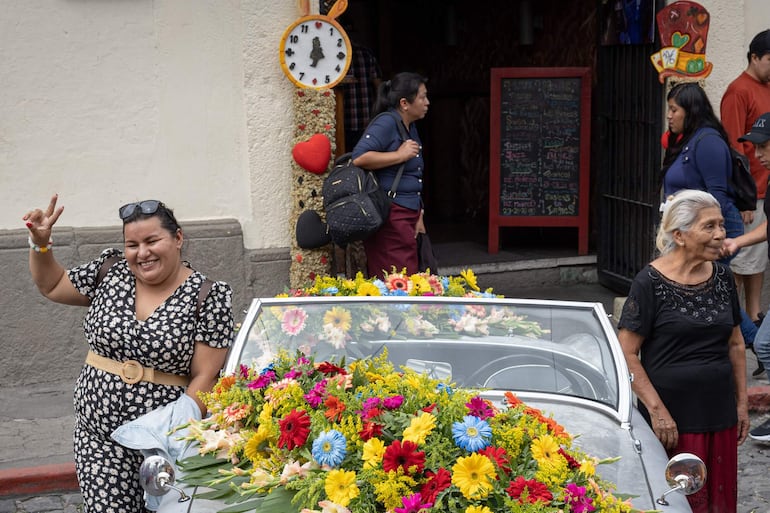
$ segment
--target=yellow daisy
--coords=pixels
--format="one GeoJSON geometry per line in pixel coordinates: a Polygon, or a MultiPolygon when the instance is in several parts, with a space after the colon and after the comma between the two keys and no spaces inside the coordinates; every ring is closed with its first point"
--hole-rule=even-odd
{"type": "Polygon", "coordinates": [[[350,330],[352,318],[349,311],[340,307],[333,307],[325,313],[323,319],[323,325],[330,325],[338,329],[343,332],[346,332],[350,330]]]}
{"type": "Polygon", "coordinates": [[[488,457],[474,453],[469,456],[457,458],[457,462],[452,468],[452,484],[458,487],[465,498],[470,499],[482,499],[486,497],[493,488],[492,482],[496,477],[494,466],[488,457]]]}
{"type": "Polygon", "coordinates": [[[545,460],[553,463],[557,462],[562,458],[558,451],[560,447],[552,435],[543,435],[533,441],[531,447],[532,456],[539,462],[545,460]]]}
{"type": "Polygon", "coordinates": [[[376,468],[382,460],[385,450],[385,445],[383,441],[377,438],[372,438],[363,445],[362,458],[364,462],[364,468],[376,468]]]}
{"type": "Polygon", "coordinates": [[[485,506],[480,506],[472,505],[467,508],[466,507],[465,513],[494,513],[489,508],[485,506]]]}
{"type": "Polygon", "coordinates": [[[368,282],[363,282],[357,287],[356,295],[361,296],[381,296],[381,291],[377,286],[372,283],[368,282]]]}
{"type": "Polygon", "coordinates": [[[336,469],[329,471],[325,481],[325,491],[328,498],[333,502],[343,506],[347,506],[351,500],[359,496],[360,491],[356,483],[356,476],[355,472],[336,469]]]}
{"type": "Polygon", "coordinates": [[[474,272],[469,269],[461,271],[460,276],[465,279],[466,283],[472,290],[476,291],[480,290],[477,284],[477,280],[474,272]]]}
{"type": "Polygon", "coordinates": [[[436,423],[436,417],[429,413],[424,413],[419,416],[413,418],[409,426],[404,430],[402,439],[405,441],[411,441],[419,445],[424,443],[426,437],[434,430],[436,423]]]}

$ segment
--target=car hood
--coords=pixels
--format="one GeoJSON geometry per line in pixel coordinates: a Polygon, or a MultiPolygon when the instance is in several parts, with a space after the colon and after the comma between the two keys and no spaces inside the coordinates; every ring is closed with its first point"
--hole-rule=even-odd
{"type": "MultiPolygon", "coordinates": [[[[685,496],[679,492],[666,496],[670,506],[655,505],[655,499],[661,496],[669,487],[665,480],[665,466],[669,458],[638,411],[633,410],[630,423],[622,423],[602,410],[601,405],[592,406],[589,401],[577,402],[545,397],[526,397],[522,393],[521,397],[529,406],[539,409],[547,416],[554,417],[574,438],[574,443],[586,453],[599,459],[620,458],[617,462],[596,466],[597,473],[604,479],[617,484],[616,492],[632,497],[633,506],[641,511],[654,509],[669,513],[692,513],[685,496]]],[[[164,497],[157,513],[214,513],[226,507],[222,502],[194,498],[189,502],[177,503],[178,494],[172,491],[164,497]]],[[[180,486],[191,496],[207,489],[186,486],[180,482],[180,486]]],[[[499,405],[502,396],[495,394],[487,397],[499,405]]],[[[185,456],[195,454],[195,447],[190,447],[185,456]]]]}

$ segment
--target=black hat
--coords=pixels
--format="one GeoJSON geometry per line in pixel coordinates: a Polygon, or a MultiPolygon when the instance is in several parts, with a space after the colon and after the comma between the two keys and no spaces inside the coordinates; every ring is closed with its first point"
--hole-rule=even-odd
{"type": "Polygon", "coordinates": [[[749,46],[749,58],[752,54],[756,54],[760,58],[764,55],[770,53],[770,28],[755,35],[751,42],[749,46]]]}
{"type": "Polygon", "coordinates": [[[770,112],[761,115],[754,123],[750,131],[746,134],[738,138],[739,142],[749,141],[755,144],[763,144],[769,140],[770,140],[770,112]]]}
{"type": "Polygon", "coordinates": [[[329,244],[331,240],[326,223],[323,222],[317,212],[313,210],[306,210],[300,214],[296,224],[296,236],[297,244],[300,248],[307,249],[314,249],[329,244]]]}

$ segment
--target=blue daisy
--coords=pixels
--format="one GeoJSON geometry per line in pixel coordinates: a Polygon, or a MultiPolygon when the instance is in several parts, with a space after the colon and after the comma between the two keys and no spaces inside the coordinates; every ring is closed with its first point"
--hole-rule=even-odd
{"type": "Polygon", "coordinates": [[[339,466],[346,456],[346,438],[342,433],[336,430],[330,430],[321,433],[313,442],[311,452],[314,459],[321,465],[325,465],[333,468],[339,466]]]}
{"type": "Polygon", "coordinates": [[[470,452],[475,452],[484,448],[490,444],[492,435],[492,429],[486,421],[476,417],[468,415],[464,417],[462,422],[454,422],[452,426],[452,432],[455,443],[458,447],[470,452]]]}

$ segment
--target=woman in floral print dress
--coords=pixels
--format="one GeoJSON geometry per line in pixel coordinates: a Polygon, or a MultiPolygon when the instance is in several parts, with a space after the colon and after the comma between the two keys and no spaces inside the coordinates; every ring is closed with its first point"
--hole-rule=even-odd
{"type": "Polygon", "coordinates": [[[83,325],[90,352],[76,384],[74,441],[76,469],[87,512],[129,513],[146,511],[138,476],[142,456],[139,451],[126,448],[111,439],[110,434],[120,426],[180,398],[185,393],[196,402],[203,416],[206,408],[197,396],[198,392],[210,390],[217,378],[233,336],[232,290],[225,282],[215,282],[199,306],[199,291],[207,279],[181,260],[183,234],[171,210],[158,201],[151,200],[125,205],[119,212],[123,222],[124,254],[115,249],[107,249],[95,260],[66,271],[55,259],[52,251],[51,230],[64,209],[56,206],[58,196],[53,196],[47,208],[32,210],[23,217],[30,232],[29,266],[34,282],[45,297],[59,303],[89,307],[83,325]]]}

